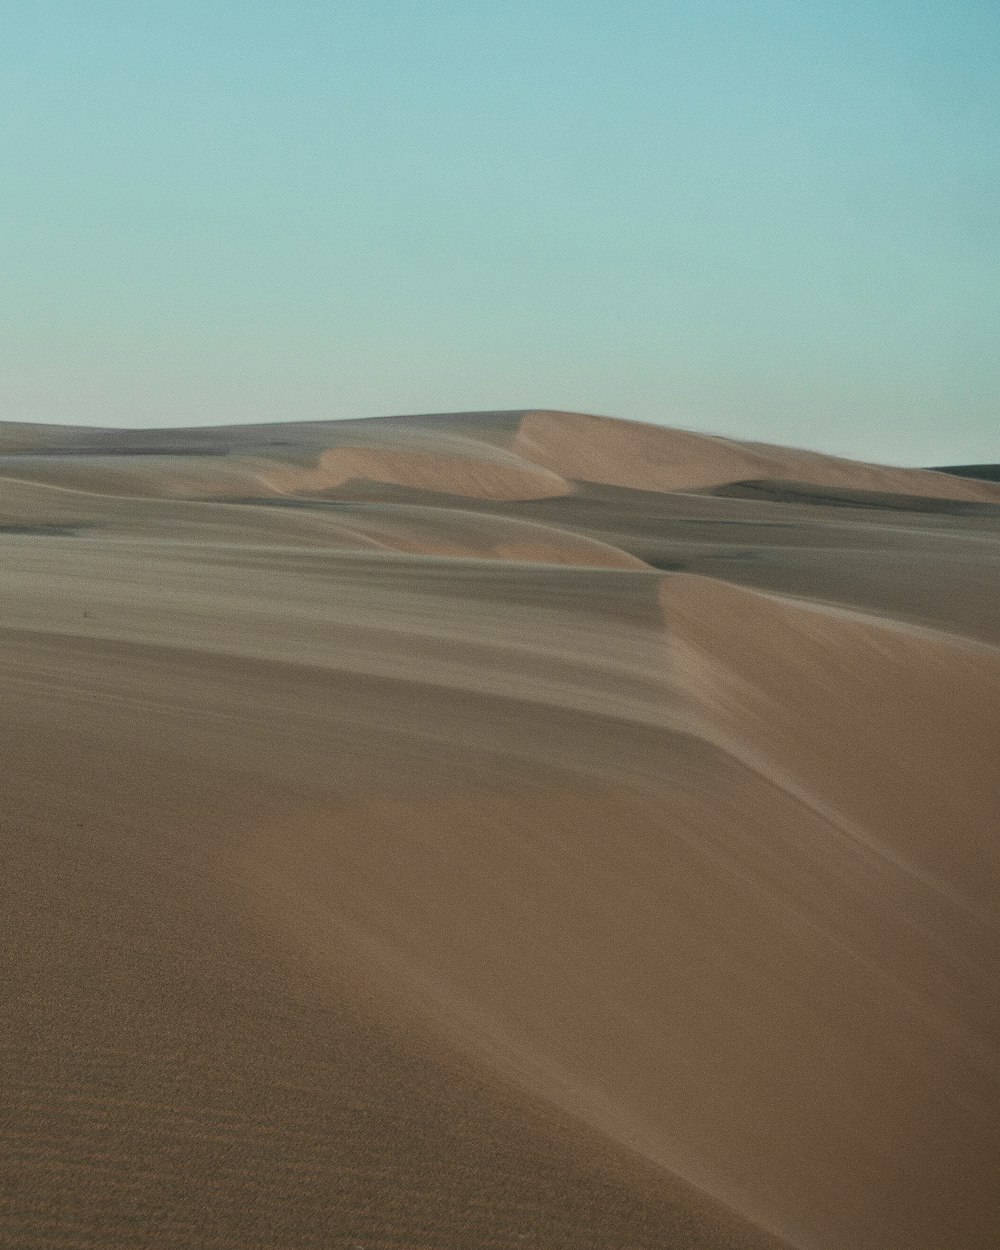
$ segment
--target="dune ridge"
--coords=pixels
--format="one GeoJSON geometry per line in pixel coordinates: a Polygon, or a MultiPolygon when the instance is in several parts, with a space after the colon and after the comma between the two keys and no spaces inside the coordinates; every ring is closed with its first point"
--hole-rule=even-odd
{"type": "Polygon", "coordinates": [[[327,494],[353,479],[498,500],[535,499],[569,493],[573,480],[663,492],[702,490],[751,481],[777,481],[864,492],[1000,504],[1000,485],[936,470],[902,469],[852,461],[838,457],[605,417],[544,410],[516,412],[434,415],[276,425],[145,431],[91,430],[80,427],[0,425],[0,472],[39,481],[92,482],[92,489],[128,494],[233,495],[255,484],[267,494],[327,494]]]}
{"type": "Polygon", "coordinates": [[[488,1250],[777,1250],[986,1250],[995,1243],[1000,1116],[1000,859],[995,829],[1000,723],[1000,486],[576,414],[531,410],[192,430],[109,431],[0,425],[0,564],[3,594],[0,724],[5,746],[5,1021],[3,1129],[12,1166],[1,1184],[0,1245],[488,1250]],[[726,490],[749,480],[771,483],[767,498],[726,490]]]}

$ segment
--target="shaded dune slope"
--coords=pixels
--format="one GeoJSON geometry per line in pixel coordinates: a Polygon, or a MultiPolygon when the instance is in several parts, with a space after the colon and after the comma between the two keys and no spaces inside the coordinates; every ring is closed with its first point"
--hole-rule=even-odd
{"type": "Polygon", "coordinates": [[[996,835],[997,747],[1000,734],[1000,650],[892,621],[731,587],[704,578],[669,578],[662,590],[674,669],[698,733],[754,776],[758,788],[793,802],[799,811],[787,826],[746,815],[739,836],[741,865],[788,915],[786,957],[755,952],[778,984],[763,988],[769,1016],[742,1034],[739,1047],[779,1065],[785,1105],[773,1098],[760,1120],[778,1129],[769,1139],[807,1217],[797,1228],[806,1243],[837,1245],[837,1237],[808,1226],[820,1208],[846,1216],[851,1193],[879,1193],[879,1205],[862,1203],[840,1228],[840,1245],[987,1245],[998,1210],[990,1163],[1000,1148],[1000,991],[994,967],[1000,932],[995,906],[1000,875],[996,835]]]}
{"type": "Polygon", "coordinates": [[[761,499],[781,503],[802,503],[836,507],[882,509],[903,512],[926,512],[959,515],[991,515],[1000,515],[1000,502],[906,493],[900,490],[866,490],[853,487],[816,485],[810,482],[784,481],[774,478],[730,483],[714,488],[713,493],[733,498],[761,499]]]}
{"type": "Polygon", "coordinates": [[[997,1217],[994,1164],[1000,1141],[996,952],[995,743],[1000,704],[1000,658],[995,650],[682,577],[664,583],[668,684],[617,725],[618,747],[573,763],[579,777],[470,787],[468,794],[361,803],[331,824],[321,809],[307,811],[261,843],[262,879],[284,881],[315,951],[330,950],[329,920],[336,916],[364,960],[380,964],[396,993],[413,998],[457,1044],[590,1125],[801,1246],[989,1246],[997,1217]],[[346,884],[343,863],[363,863],[368,895],[359,903],[346,884]]]}
{"type": "Polygon", "coordinates": [[[1000,464],[976,464],[978,465],[940,466],[936,471],[964,477],[970,477],[978,480],[994,482],[1000,482],[1000,464]]]}

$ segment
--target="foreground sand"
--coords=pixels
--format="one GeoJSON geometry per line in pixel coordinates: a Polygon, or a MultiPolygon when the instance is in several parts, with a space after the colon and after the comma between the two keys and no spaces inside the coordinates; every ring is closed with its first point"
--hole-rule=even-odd
{"type": "Polygon", "coordinates": [[[14,1246],[657,1248],[662,1247],[969,1248],[995,1246],[1000,1119],[997,794],[1000,775],[1000,483],[867,465],[573,414],[533,412],[207,430],[122,432],[0,425],[4,903],[3,1183],[0,1244],[14,1246]]]}

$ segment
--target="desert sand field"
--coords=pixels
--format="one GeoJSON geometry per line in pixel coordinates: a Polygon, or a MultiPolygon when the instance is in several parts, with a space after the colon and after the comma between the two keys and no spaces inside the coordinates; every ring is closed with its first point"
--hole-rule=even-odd
{"type": "Polygon", "coordinates": [[[0,731],[3,743],[3,983],[0,1246],[61,1250],[94,1247],[320,1250],[985,1250],[999,1243],[1000,1207],[1000,481],[883,466],[601,417],[545,410],[189,429],[127,430],[0,424],[0,731]]]}

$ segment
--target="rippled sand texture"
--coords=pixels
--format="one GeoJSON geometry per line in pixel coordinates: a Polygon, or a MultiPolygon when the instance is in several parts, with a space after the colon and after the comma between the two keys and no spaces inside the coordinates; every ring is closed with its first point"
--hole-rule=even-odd
{"type": "Polygon", "coordinates": [[[803,1250],[976,1250],[997,1245],[1000,1048],[1000,482],[849,461],[578,414],[511,412],[187,430],[119,431],[0,424],[0,731],[3,743],[3,1161],[0,1244],[13,1247],[363,1247],[367,1250],[633,1250],[797,1247],[803,1250]]]}

